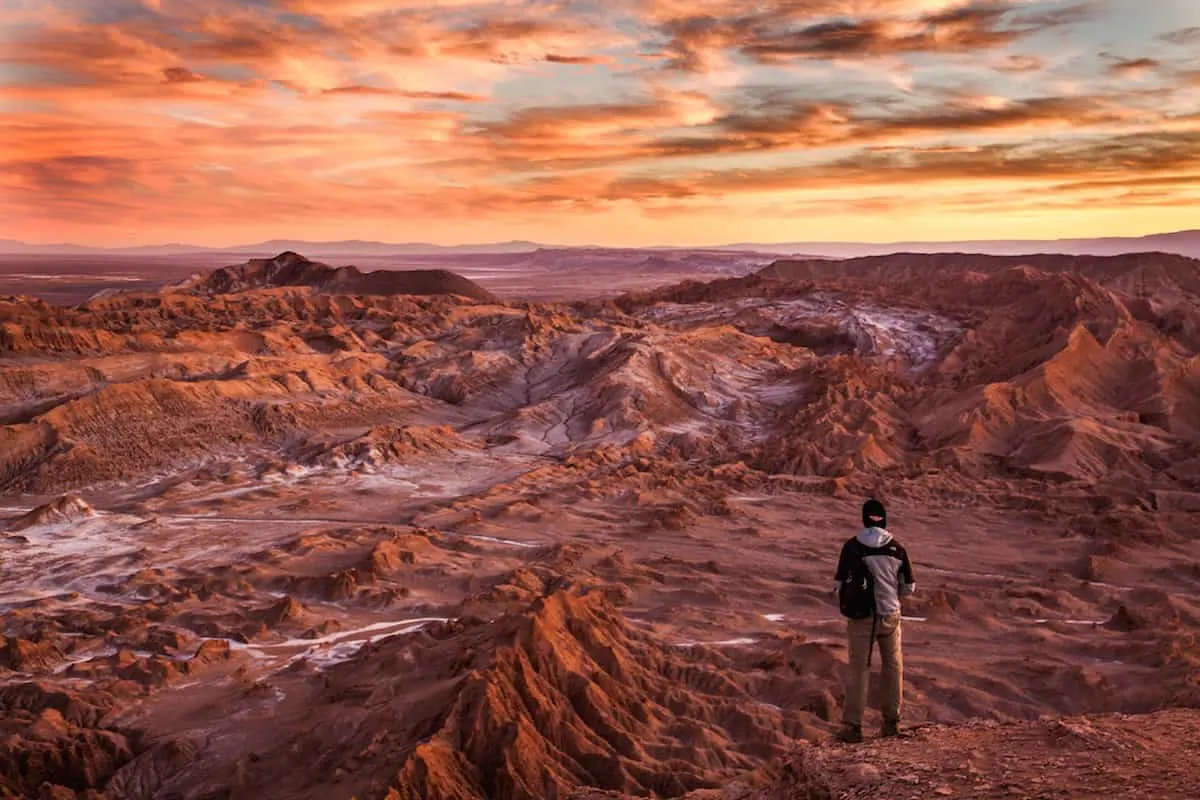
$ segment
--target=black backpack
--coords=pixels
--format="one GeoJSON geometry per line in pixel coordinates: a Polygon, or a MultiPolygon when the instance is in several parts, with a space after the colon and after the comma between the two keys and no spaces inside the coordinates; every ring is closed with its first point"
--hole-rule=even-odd
{"type": "Polygon", "coordinates": [[[839,604],[842,615],[850,619],[865,619],[875,614],[875,589],[873,576],[863,557],[866,547],[854,539],[850,544],[852,558],[849,561],[846,576],[839,588],[839,604]]]}

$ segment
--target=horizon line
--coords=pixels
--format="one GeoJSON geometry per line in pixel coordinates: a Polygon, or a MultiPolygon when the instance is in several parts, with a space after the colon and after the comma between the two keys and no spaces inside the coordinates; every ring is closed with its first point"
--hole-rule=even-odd
{"type": "Polygon", "coordinates": [[[0,238],[0,242],[45,249],[64,248],[115,251],[142,249],[186,248],[209,251],[246,251],[274,243],[320,245],[354,244],[389,247],[423,247],[444,249],[475,248],[498,246],[527,245],[540,249],[656,249],[705,250],[750,247],[775,247],[813,245],[866,246],[933,245],[967,243],[1040,243],[1133,240],[1200,233],[1200,227],[1135,235],[1068,236],[1051,238],[988,238],[920,239],[879,241],[861,240],[835,240],[741,241],[699,245],[666,243],[652,244],[564,244],[521,239],[498,240],[449,244],[412,240],[395,242],[369,239],[293,239],[281,237],[231,245],[204,245],[178,241],[146,244],[112,245],[85,244],[76,242],[33,242],[17,239],[0,238]]]}

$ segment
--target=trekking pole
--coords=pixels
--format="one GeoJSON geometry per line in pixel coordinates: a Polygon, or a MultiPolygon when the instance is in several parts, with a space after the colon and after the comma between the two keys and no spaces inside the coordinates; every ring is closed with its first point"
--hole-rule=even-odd
{"type": "Polygon", "coordinates": [[[872,627],[869,640],[867,664],[868,671],[870,670],[876,631],[876,627],[878,616],[876,612],[873,612],[872,619],[872,627]]]}

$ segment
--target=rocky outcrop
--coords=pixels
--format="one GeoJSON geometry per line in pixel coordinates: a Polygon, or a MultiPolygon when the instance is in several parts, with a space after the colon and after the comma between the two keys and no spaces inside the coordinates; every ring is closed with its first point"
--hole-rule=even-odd
{"type": "Polygon", "coordinates": [[[286,252],[269,259],[253,259],[242,265],[221,268],[189,281],[179,288],[194,292],[224,294],[271,287],[304,286],[323,293],[354,295],[455,295],[483,302],[496,302],[496,297],[474,282],[448,270],[383,270],[365,273],[352,266],[335,268],[306,258],[294,252],[286,252]]]}

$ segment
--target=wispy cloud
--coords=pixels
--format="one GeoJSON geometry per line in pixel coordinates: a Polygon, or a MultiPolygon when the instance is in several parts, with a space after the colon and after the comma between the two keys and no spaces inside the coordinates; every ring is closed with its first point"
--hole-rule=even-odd
{"type": "Polygon", "coordinates": [[[723,66],[729,50],[762,63],[779,63],[794,59],[829,60],[879,57],[907,54],[951,54],[997,49],[1050,29],[1065,26],[1081,18],[1087,11],[1081,3],[1033,13],[1014,3],[916,2],[827,2],[799,3],[786,0],[752,4],[730,3],[732,13],[715,14],[703,5],[689,13],[686,6],[663,3],[653,4],[663,17],[657,26],[666,40],[663,51],[672,67],[688,70],[704,70],[723,66]]]}
{"type": "Polygon", "coordinates": [[[1162,62],[1156,59],[1147,57],[1128,59],[1117,59],[1109,66],[1108,70],[1111,74],[1124,77],[1139,77],[1157,69],[1162,66],[1162,62]]]}
{"type": "Polygon", "coordinates": [[[995,65],[995,69],[1001,72],[1015,73],[1036,72],[1044,69],[1047,61],[1042,57],[1025,54],[1007,54],[995,65]]]}

